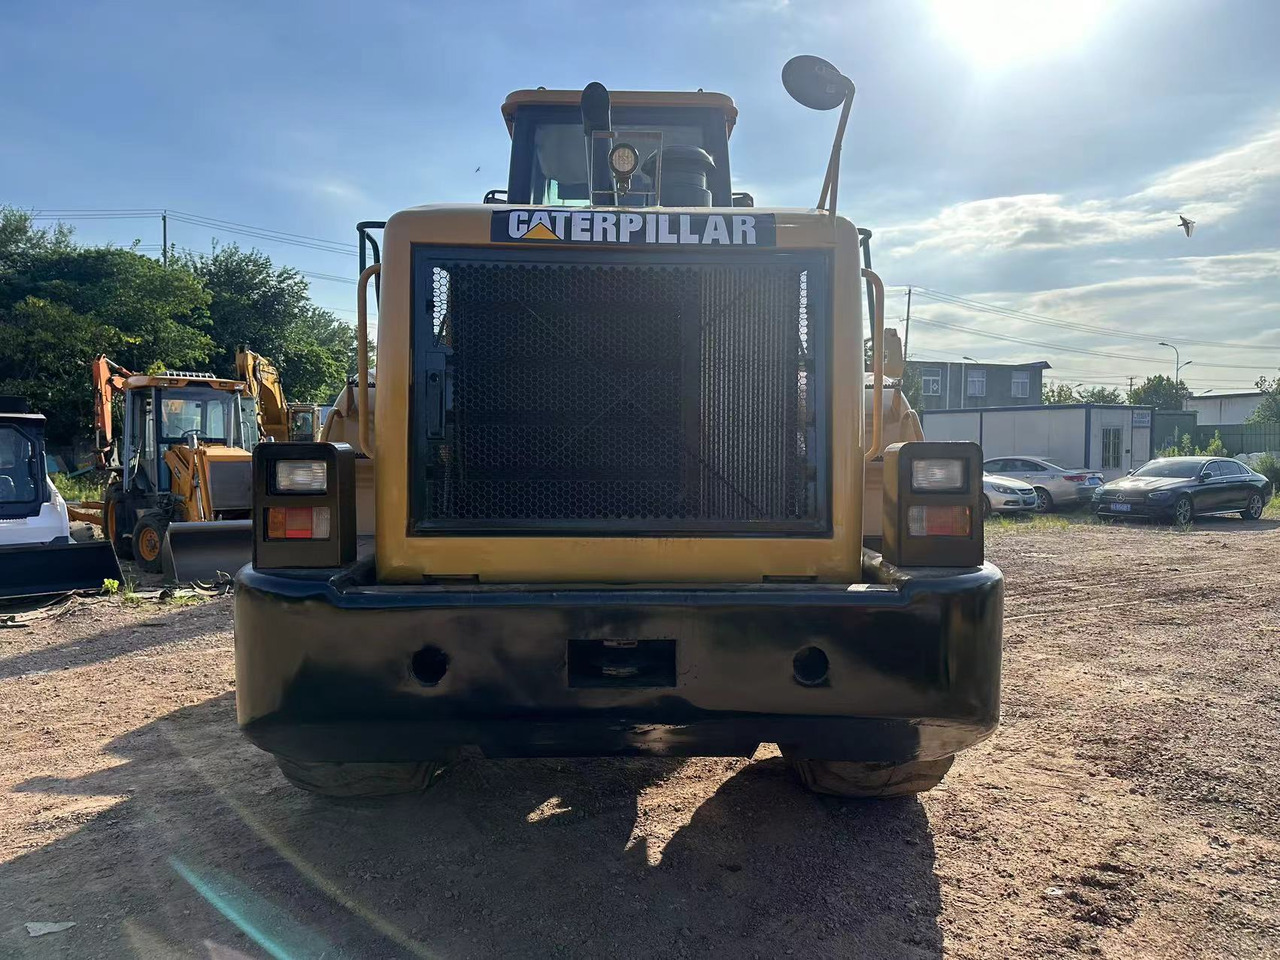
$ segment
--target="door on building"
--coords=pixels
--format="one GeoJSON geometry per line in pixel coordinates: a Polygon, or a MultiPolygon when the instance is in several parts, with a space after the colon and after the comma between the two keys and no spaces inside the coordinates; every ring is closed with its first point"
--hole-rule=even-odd
{"type": "Polygon", "coordinates": [[[1116,470],[1123,469],[1123,427],[1103,427],[1101,431],[1102,448],[1101,453],[1101,469],[1105,471],[1111,469],[1116,470]]]}

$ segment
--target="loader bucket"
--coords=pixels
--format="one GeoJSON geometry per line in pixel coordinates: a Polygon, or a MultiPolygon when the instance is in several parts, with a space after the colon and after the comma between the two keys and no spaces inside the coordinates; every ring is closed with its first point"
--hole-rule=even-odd
{"type": "Polygon", "coordinates": [[[6,545],[0,548],[0,599],[19,598],[86,590],[101,591],[105,579],[121,580],[121,569],[111,545],[106,539],[81,542],[6,545]]]}
{"type": "Polygon", "coordinates": [[[161,561],[166,580],[182,583],[217,581],[221,572],[231,577],[251,559],[253,541],[252,520],[223,520],[202,522],[175,522],[168,526],[162,548],[161,561]]]}

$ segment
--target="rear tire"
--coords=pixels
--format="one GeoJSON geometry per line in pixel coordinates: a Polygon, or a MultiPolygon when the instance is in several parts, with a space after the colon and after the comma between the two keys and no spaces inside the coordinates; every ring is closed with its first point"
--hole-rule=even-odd
{"type": "Polygon", "coordinates": [[[145,571],[151,573],[158,573],[162,571],[161,549],[163,544],[167,522],[155,512],[146,512],[139,519],[133,531],[132,545],[135,562],[145,571]]]}
{"type": "Polygon", "coordinates": [[[811,792],[849,798],[889,798],[913,795],[925,792],[937,786],[954,762],[954,754],[934,760],[911,761],[897,764],[805,759],[790,757],[784,752],[790,767],[800,780],[811,792]]]}
{"type": "Polygon", "coordinates": [[[297,788],[320,795],[338,798],[368,798],[421,792],[427,789],[445,769],[442,762],[422,761],[379,763],[360,763],[299,761],[276,755],[277,764],[284,776],[297,788]]]}
{"type": "Polygon", "coordinates": [[[118,559],[129,560],[133,558],[131,542],[125,537],[124,532],[128,527],[123,516],[125,508],[122,483],[116,482],[107,486],[103,500],[103,537],[110,541],[118,559]]]}
{"type": "Polygon", "coordinates": [[[1048,513],[1054,511],[1054,501],[1048,491],[1042,488],[1034,488],[1036,494],[1037,500],[1035,509],[1037,513],[1048,513]]]}
{"type": "Polygon", "coordinates": [[[1241,513],[1241,517],[1246,520],[1256,520],[1260,519],[1264,507],[1262,495],[1258,492],[1250,496],[1247,507],[1241,513]]]}
{"type": "Polygon", "coordinates": [[[990,500],[985,494],[982,499],[982,516],[984,520],[989,519],[992,514],[990,500]]]}

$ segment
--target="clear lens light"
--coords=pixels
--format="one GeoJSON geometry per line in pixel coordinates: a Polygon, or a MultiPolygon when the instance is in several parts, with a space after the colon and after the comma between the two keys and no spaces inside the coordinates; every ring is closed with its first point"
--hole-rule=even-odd
{"type": "Polygon", "coordinates": [[[609,156],[609,162],[613,171],[620,175],[629,175],[634,171],[638,163],[638,154],[634,147],[628,144],[619,144],[612,149],[609,156]]]}
{"type": "Polygon", "coordinates": [[[911,466],[911,486],[914,491],[962,491],[965,487],[965,461],[958,459],[945,459],[935,458],[914,460],[911,466]]]}
{"type": "Polygon", "coordinates": [[[327,489],[327,471],[326,462],[319,460],[281,460],[276,462],[275,471],[276,488],[279,492],[324,494],[327,489]]]}

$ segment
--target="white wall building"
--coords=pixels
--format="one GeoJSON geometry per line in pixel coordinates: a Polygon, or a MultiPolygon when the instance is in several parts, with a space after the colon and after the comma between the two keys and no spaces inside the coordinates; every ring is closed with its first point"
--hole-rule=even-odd
{"type": "Polygon", "coordinates": [[[1256,391],[1251,392],[1212,394],[1184,399],[1183,410],[1198,412],[1198,425],[1243,424],[1259,406],[1265,394],[1256,391]]]}
{"type": "Polygon", "coordinates": [[[1146,462],[1152,457],[1151,438],[1152,406],[1087,404],[1053,405],[919,411],[926,440],[972,440],[981,444],[984,459],[1009,456],[1028,456],[1046,459],[1068,469],[1077,468],[1100,471],[1110,480],[1146,462]]]}

